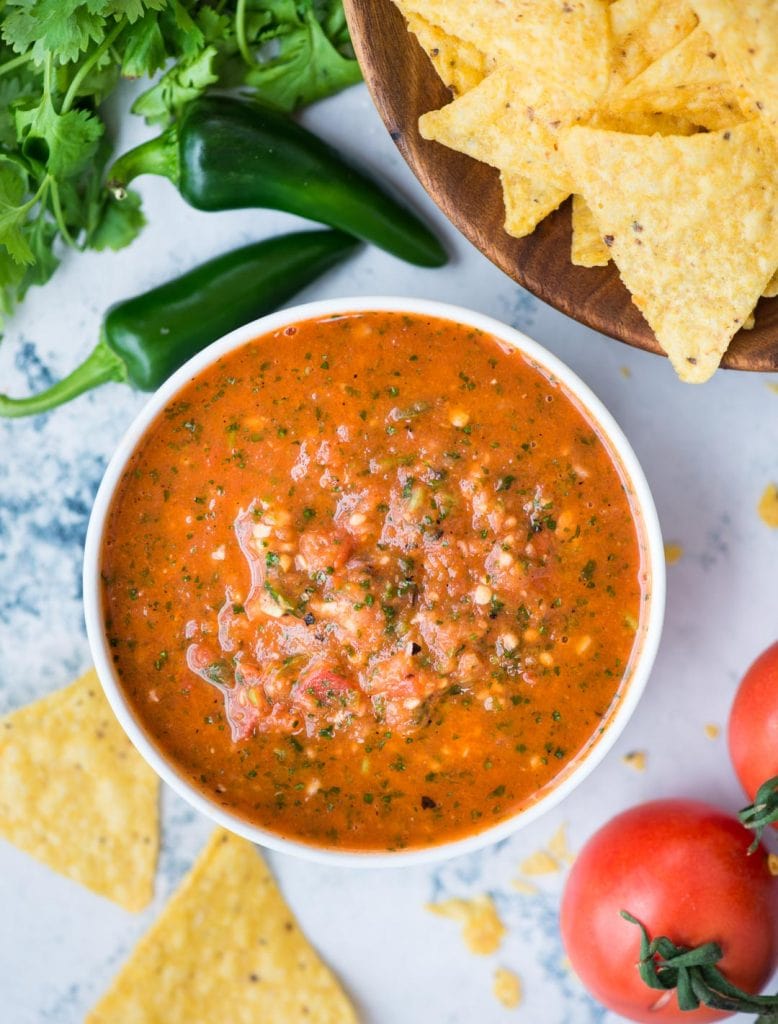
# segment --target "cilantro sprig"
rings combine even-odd
[[[171,124],[184,105],[211,87],[238,88],[288,112],[360,80],[340,0],[21,0],[0,1],[0,323],[32,284],[44,284],[55,271],[65,248],[119,249],[131,242],[145,223],[136,194],[118,204],[102,185],[103,173],[113,147],[99,108],[123,78],[159,78],[135,101],[132,110],[152,124]]]

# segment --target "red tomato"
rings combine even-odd
[[[730,756],[740,782],[751,800],[761,784],[778,775],[778,641],[756,659],[743,678],[730,713],[728,736]]]
[[[748,857],[750,835],[738,822],[704,803],[678,799],[649,802],[617,815],[588,841],[571,870],[561,905],[561,935],[574,970],[591,994],[611,1010],[635,1021],[699,1024],[729,1015],[702,1007],[693,1011],[680,1011],[675,993],[650,989],[638,974],[640,930],[620,917],[620,911],[625,908],[644,924],[652,938],[664,935],[677,944],[692,948],[710,940],[720,944],[724,955],[718,966],[731,982],[746,992],[758,993],[770,978],[778,956],[778,882],[769,873],[763,848]]]

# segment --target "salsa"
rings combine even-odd
[[[648,591],[641,534],[623,470],[596,426],[560,384],[509,345],[465,325],[418,315],[370,312],[297,323],[230,352],[187,384],[158,417],[131,458],[109,514],[101,562],[106,629],[121,686],[149,736],[182,775],[223,808],[288,838],[341,849],[384,850],[431,845],[481,831],[529,804],[564,775],[602,731],[628,679]]]

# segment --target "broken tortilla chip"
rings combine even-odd
[[[398,6],[406,15],[409,31],[413,33],[430,60],[438,75],[454,96],[462,95],[478,85],[493,67],[493,62],[475,47],[447,33],[418,14],[404,11],[404,4],[398,2]]]
[[[132,911],[140,910],[151,901],[159,839],[158,818],[158,779],[130,743],[115,718],[92,669],[71,685],[0,719],[0,835],[51,868]]]
[[[520,1005],[522,998],[522,991],[521,980],[515,972],[503,967],[498,967],[495,972],[493,984],[493,992],[499,1003],[507,1009],[514,1009]]]
[[[506,928],[500,918],[493,900],[487,893],[469,899],[454,898],[432,904],[427,904],[427,909],[434,914],[450,918],[462,923],[462,937],[470,952],[479,955],[490,955],[498,950],[506,933]]]
[[[542,875],[557,873],[560,871],[560,865],[557,859],[548,851],[544,849],[539,849],[523,860],[520,866],[520,871],[525,875],[532,877]]]
[[[778,4],[773,0],[692,0],[692,4],[703,25],[722,52],[728,71],[741,94],[746,113],[761,115],[772,132],[778,139]]]
[[[566,192],[541,182],[532,181],[520,175],[503,172],[501,178],[506,215],[505,224],[505,231],[514,237],[520,238],[530,234],[541,221],[558,207],[567,196]]]
[[[610,260],[610,253],[600,234],[595,221],[583,197],[579,195],[574,195],[572,205],[572,229],[571,260],[574,265],[586,267],[606,267]]]
[[[641,773],[646,771],[647,765],[647,752],[640,750],[633,750],[622,756],[622,762],[629,767],[636,771]]]
[[[774,529],[778,529],[778,486],[771,482],[764,490],[758,504],[757,510],[760,518],[766,525]]]
[[[775,141],[758,120],[724,130],[685,137],[635,136],[578,126],[569,130],[562,146],[577,192],[583,194],[625,283],[682,380],[699,383],[711,377],[735,332],[742,327],[778,266],[778,181],[774,173],[778,152]]]
[[[258,851],[247,841],[221,830],[217,831],[152,928],[143,937],[105,995],[87,1017],[86,1024],[138,1024],[151,1021],[167,1024],[305,1024],[356,1024],[357,1016],[343,989],[302,934]]]

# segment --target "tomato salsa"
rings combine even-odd
[[[122,689],[147,733],[179,772],[215,803],[285,837],[341,849],[380,850],[432,845],[480,831],[524,808],[564,775],[603,730],[629,676],[648,588],[640,530],[623,470],[593,421],[557,381],[507,344],[465,325],[418,315],[370,312],[297,323],[228,353],[182,388],[149,429],[127,466],[109,514],[102,556],[105,625]]]

